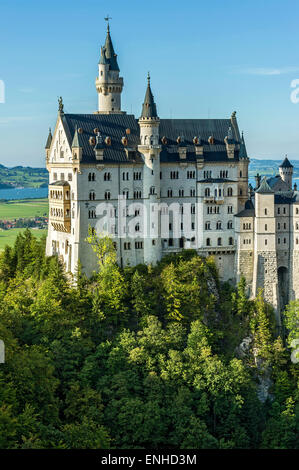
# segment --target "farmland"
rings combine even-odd
[[[3,250],[6,245],[11,246],[13,246],[16,238],[18,234],[23,232],[26,230],[22,228],[18,228],[16,229],[4,230],[0,230],[0,252]],[[32,229],[33,235],[39,239],[43,236],[46,235],[47,231],[46,230]]]
[[[29,199],[27,200],[14,200],[6,202],[0,202],[0,220],[11,220],[21,218],[33,218],[39,216],[39,217],[43,216],[48,217],[48,199]]]

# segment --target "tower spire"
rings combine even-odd
[[[242,133],[240,145],[239,155],[239,159],[247,159],[248,157],[245,143],[243,131],[242,132]]]
[[[108,14],[105,18],[107,22],[107,32],[104,46],[101,49],[100,59],[98,64],[99,72],[96,82],[96,87],[98,94],[98,109],[97,113],[102,113],[106,114],[113,113],[122,113],[121,108],[121,95],[123,87],[123,78],[118,76],[120,70],[117,61],[117,54],[115,53],[110,33],[109,19],[111,19]]]
[[[147,80],[148,81],[144,102],[142,108],[141,118],[157,118],[158,116],[155,101],[154,103],[154,98],[151,90],[150,81],[150,75],[148,71]]]

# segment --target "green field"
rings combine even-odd
[[[48,198],[42,199],[35,199],[19,200],[15,200],[8,202],[0,202],[0,220],[6,220],[22,218],[29,218],[37,216],[48,216]]]
[[[0,251],[2,251],[6,245],[13,246],[13,245],[18,234],[23,232],[27,229],[20,228],[16,228],[18,229],[2,230],[0,228]],[[31,229],[32,233],[35,237],[39,239],[44,235],[46,235],[47,231],[48,230],[42,229]]]

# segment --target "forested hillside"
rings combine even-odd
[[[27,231],[17,238],[14,248],[7,248],[0,256],[0,338],[4,340],[6,348],[6,364],[0,364],[0,448],[293,448],[298,447],[296,413],[298,366],[290,361],[290,351],[284,347],[282,339],[276,336],[272,309],[260,297],[254,301],[247,300],[243,281],[236,289],[219,282],[213,259],[203,260],[190,250],[165,259],[156,267],[139,266],[122,270],[115,265],[113,254],[105,256],[106,246],[98,246],[99,273],[90,280],[85,279],[78,268],[76,288],[65,276],[56,258],[44,259],[44,241],[38,241]],[[296,335],[298,303],[289,306],[287,318],[291,336]]]
[[[44,168],[37,168],[17,166],[16,167],[8,168],[0,164],[0,189],[8,189],[16,187],[47,187],[48,183],[48,171]]]

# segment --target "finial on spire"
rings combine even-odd
[[[107,33],[111,32],[110,31],[109,20],[113,18],[108,16],[110,15],[108,13],[107,15],[104,19],[106,22],[107,20]]]
[[[148,79],[148,85],[146,91],[144,102],[142,108],[141,118],[158,118],[156,106],[153,95],[151,90],[150,81],[150,75],[148,71],[147,81]]]
[[[150,84],[150,73],[148,70],[147,79],[149,86]]]

